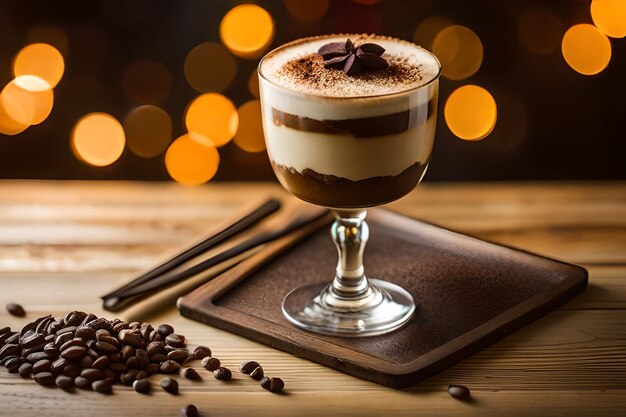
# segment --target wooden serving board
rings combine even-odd
[[[178,300],[178,307],[183,315],[331,367],[355,376],[393,387],[406,387],[446,368],[556,308],[584,289],[587,284],[587,271],[580,267],[476,239],[379,208],[370,210],[367,219],[371,231],[365,255],[366,275],[393,282],[407,289],[418,303],[416,313],[407,325],[387,335],[361,338],[345,338],[319,335],[300,330],[286,321],[281,312],[281,301],[290,290],[305,283],[330,282],[334,274],[337,254],[329,235],[328,221],[313,225],[266,246],[263,250],[217,278]]]

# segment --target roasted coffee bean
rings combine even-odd
[[[173,360],[179,363],[179,364],[183,362],[187,359],[189,355],[189,351],[187,349],[183,348],[177,348],[167,354],[168,359]]]
[[[152,341],[163,341],[164,339],[164,337],[160,334],[159,334],[157,330],[153,330],[150,334],[149,340]]]
[[[86,368],[81,371],[80,376],[81,376],[93,382],[93,381],[100,380],[105,378],[105,375],[103,371],[98,369],[92,368]]]
[[[129,345],[135,348],[142,348],[145,344],[145,343],[142,339],[140,334],[125,330],[123,330],[119,333],[123,333],[121,340],[123,344]]]
[[[7,362],[12,359],[21,357],[17,355],[8,355],[10,356],[6,356],[4,359],[0,360],[0,366],[4,366],[6,362]]]
[[[261,387],[267,390],[275,393],[282,392],[282,391],[284,387],[284,383],[281,378],[273,377],[263,377],[260,383]]]
[[[102,341],[98,341],[94,346],[94,350],[102,354],[108,354],[113,353],[117,351],[117,347],[107,342]]]
[[[120,351],[121,355],[122,361],[126,361],[127,360],[131,357],[135,356],[136,349],[133,347],[128,345],[124,345]]]
[[[118,363],[122,362],[121,354],[118,352],[116,352],[109,355],[108,356],[110,360],[111,363]]]
[[[49,355],[51,358],[58,357],[60,353],[59,349],[55,346],[53,342],[50,342],[43,346],[43,352]]]
[[[70,363],[63,369],[62,374],[74,378],[80,375],[81,369],[79,366],[73,363]]]
[[[38,333],[34,331],[29,331],[24,335],[20,338],[19,342],[22,347],[26,349],[45,344],[44,337],[46,336],[42,333]]]
[[[88,322],[83,326],[89,327],[95,330],[96,331],[102,329],[104,329],[111,330],[110,323],[107,319],[103,318],[97,318],[93,320]]]
[[[139,369],[139,362],[136,356],[132,356],[134,357],[130,357],[126,362],[126,366],[131,369]]]
[[[181,409],[181,416],[184,417],[198,417],[198,411],[196,406],[192,404],[184,405]]]
[[[259,381],[263,378],[264,374],[264,372],[261,366],[257,366],[250,374],[250,378],[251,377],[256,380]]]
[[[78,365],[82,367],[83,368],[91,368],[93,364],[94,360],[90,356],[86,355],[78,361]]]
[[[32,373],[32,371],[33,365],[27,362],[25,362],[19,367],[18,371],[20,375],[21,376],[25,378],[29,377]]]
[[[21,356],[25,357],[33,353],[41,351],[45,345],[45,341],[44,343],[27,349],[23,349],[22,351],[22,355]]]
[[[47,330],[50,324],[51,323],[55,320],[51,315],[44,317],[37,325],[34,330],[38,333],[43,333],[44,335],[49,332]]]
[[[92,383],[92,389],[97,392],[104,394],[111,394],[112,392],[112,384],[106,381],[102,380],[98,380]]]
[[[72,340],[74,337],[73,338],[73,333],[69,332],[67,333],[63,333],[57,336],[56,337],[54,341],[55,346],[59,348],[65,343]]]
[[[249,375],[255,369],[261,365],[258,362],[254,361],[246,361],[242,362],[239,368],[239,370],[241,373]]]
[[[61,357],[62,357],[69,360],[78,360],[84,356],[86,354],[87,350],[85,347],[81,346],[72,346],[67,349],[62,351],[61,353]]]
[[[52,372],[50,360],[46,359],[42,359],[34,364],[32,370],[32,372],[36,374],[42,372]]]
[[[214,371],[219,368],[221,364],[219,359],[215,357],[205,357],[202,361],[201,363],[204,368],[209,371]]]
[[[60,334],[71,333],[73,336],[77,328],[77,326],[66,326],[62,328],[58,330],[57,329],[56,335],[62,335]]]
[[[6,339],[6,344],[19,344],[20,333],[15,333],[11,335]]]
[[[172,351],[178,348],[175,347],[170,345],[166,345],[164,348],[164,353],[167,354]]]
[[[20,357],[13,357],[5,362],[4,365],[10,374],[11,373],[17,373],[21,365],[25,363],[24,358]]]
[[[160,381],[160,385],[162,389],[163,389],[169,393],[174,395],[178,394],[178,383],[175,379],[169,378],[165,378]]]
[[[152,355],[150,358],[150,362],[159,364],[168,359],[167,356],[167,355],[159,353],[159,354]]]
[[[215,378],[219,380],[230,380],[232,376],[232,372],[227,368],[223,367],[220,367],[213,371],[213,373]]]
[[[202,378],[194,368],[187,367],[182,370],[182,375],[186,378],[192,380],[201,380]]]
[[[85,390],[91,390],[92,388],[92,382],[85,378],[80,376],[78,376],[74,378],[74,385],[79,388]]]
[[[56,334],[57,331],[65,326],[65,325],[62,319],[56,319],[52,321],[52,322],[48,324],[47,329],[46,329],[49,334]]]
[[[143,379],[148,377],[149,375],[148,373],[143,370],[140,370],[137,374],[135,378],[136,379]]]
[[[146,348],[146,353],[150,356],[152,356],[159,353],[164,353],[164,349],[165,345],[164,342],[160,341],[153,341],[148,344]]]
[[[160,366],[160,369],[161,373],[169,374],[176,373],[180,370],[180,365],[176,362],[172,360],[167,360],[163,362],[162,362]]]
[[[465,399],[469,397],[470,395],[470,391],[466,386],[460,385],[449,385],[448,388],[448,393],[453,397],[459,399]]]
[[[98,318],[95,314],[91,313],[89,313],[83,320],[80,324],[81,326],[85,326],[89,323],[97,319]]]
[[[75,337],[79,337],[85,341],[89,340],[93,340],[96,338],[96,334],[95,330],[89,327],[83,326],[81,326],[77,328],[75,333]]]
[[[111,336],[111,332],[105,328],[101,328],[101,329],[96,330],[96,337],[99,341],[100,339],[100,337],[107,336]]]
[[[198,346],[194,349],[193,353],[193,357],[198,360],[202,360],[206,357],[210,357],[212,353],[210,348],[209,348],[205,346]]]
[[[0,348],[4,346],[5,344],[9,343],[11,343],[7,340],[17,334],[19,338],[19,333],[10,331],[0,335]]]
[[[123,321],[119,321],[119,322],[113,325],[112,328],[112,332],[113,334],[117,334],[122,330],[128,328],[128,323]]]
[[[10,332],[11,330],[12,329],[8,326],[0,328],[0,335],[3,335]]]
[[[42,372],[37,374],[36,375],[35,373],[34,378],[37,383],[41,385],[53,385],[55,382],[55,375],[50,372]]]
[[[54,343],[56,336],[55,334],[47,334],[44,339],[46,343],[50,342]]]
[[[111,336],[105,335],[100,335],[102,336],[97,336],[98,341],[109,343],[117,348],[119,346],[119,342],[117,338]]]
[[[105,377],[104,381],[105,381],[112,385],[117,382],[120,381],[120,375],[112,370],[110,369],[105,369],[104,371]]]
[[[147,365],[144,370],[148,375],[151,375],[159,372],[160,370],[160,365],[157,363],[151,363]]]
[[[109,369],[111,369],[116,372],[127,372],[130,368],[130,367],[123,363],[114,363],[109,365]]]
[[[101,356],[93,362],[92,367],[96,369],[102,369],[106,368],[110,365],[110,361],[108,356]]]
[[[165,341],[167,345],[177,348],[181,348],[185,346],[185,337],[181,335],[174,333],[172,333],[165,338]]]
[[[8,303],[6,306],[7,311],[12,315],[18,317],[23,317],[27,314],[26,313],[23,307],[20,305],[16,303]]]
[[[149,382],[146,378],[141,378],[143,379],[138,379],[133,382],[132,385],[134,389],[136,392],[146,394],[150,392],[151,386]]]
[[[51,357],[47,353],[43,352],[35,352],[30,354],[26,357],[26,361],[34,364],[35,363],[43,359],[50,359]]]
[[[51,371],[54,373],[58,373],[62,372],[65,367],[70,363],[67,359],[63,358],[59,358],[57,359],[51,363]]]
[[[80,311],[74,311],[67,314],[64,319],[64,322],[66,326],[77,326],[82,323],[83,320],[87,317],[87,313]]]
[[[73,338],[62,344],[59,348],[60,351],[63,351],[73,346],[81,346],[85,348],[87,348],[86,342],[83,339],[79,338]]]
[[[149,340],[149,339],[151,332],[155,329],[148,323],[142,323],[140,331],[140,333],[145,340]]]
[[[174,333],[174,328],[170,325],[166,324],[162,324],[158,326],[157,331],[157,332],[165,338],[171,334]]]
[[[55,385],[60,388],[66,390],[70,389],[74,387],[74,379],[70,377],[62,375],[60,375],[56,377],[55,381]]]
[[[1,348],[0,349],[0,360],[12,355],[17,355],[21,354],[21,347],[17,344],[11,343],[7,343]]]
[[[146,367],[150,362],[150,358],[145,350],[141,349],[137,349],[136,352],[136,356],[139,370],[140,369],[142,369]]]
[[[127,385],[131,385],[136,379],[136,377],[139,371],[135,369],[131,369],[124,373],[120,376],[120,380],[123,384]]]
[[[90,357],[95,360],[101,356],[98,352],[91,348],[88,348],[86,355]]]

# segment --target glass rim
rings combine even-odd
[[[299,91],[279,85],[272,81],[263,74],[262,65],[267,58],[276,53],[291,46],[297,42],[309,39],[321,39],[342,36],[361,36],[357,34],[326,34],[328,35],[313,36],[301,38],[288,42],[273,49],[264,55],[257,66],[257,73],[260,78],[276,88],[294,94],[319,99],[338,101],[347,101],[359,99],[367,99],[386,98],[408,94],[430,86],[439,80],[442,73],[442,67],[440,62],[436,56],[431,52],[412,42],[408,42],[420,48],[434,58],[438,66],[438,70],[436,74],[432,79],[425,83],[414,87],[399,91],[381,94],[337,97],[308,93]]]

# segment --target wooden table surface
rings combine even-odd
[[[174,397],[156,388],[151,396],[141,396],[125,386],[115,386],[115,395],[106,397],[93,392],[66,393],[58,389],[48,389],[2,370],[0,374],[0,415],[91,416],[176,416],[181,405],[195,403],[205,416],[309,416],[325,414],[343,416],[471,416],[626,416],[626,183],[503,183],[495,184],[422,184],[414,193],[391,205],[397,211],[473,235],[585,266],[590,272],[589,287],[573,301],[494,345],[414,387],[401,390],[385,388],[181,317],[173,306],[145,320],[171,323],[194,344],[206,344],[232,369],[245,359],[259,359],[268,373],[284,378],[288,395],[275,395],[260,389],[254,381],[235,372],[233,382],[223,383],[206,374],[202,384],[181,380],[181,395]],[[101,309],[99,296],[203,233],[256,196],[282,193],[277,184],[213,184],[191,189],[168,183],[48,182],[12,181],[0,183],[0,304],[19,302],[28,310],[28,317],[19,320],[0,310],[0,324],[19,328],[30,320],[44,314],[63,315],[74,308],[112,317]],[[446,394],[450,383],[470,386],[473,402],[460,402]]]

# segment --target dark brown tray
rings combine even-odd
[[[408,386],[446,368],[563,304],[587,286],[587,271],[580,267],[476,239],[382,209],[371,209],[368,215],[370,238],[365,255],[366,274],[399,284],[410,292],[418,303],[416,314],[406,326],[390,334],[364,338],[344,338],[318,335],[299,330],[285,320],[281,312],[281,302],[286,293],[303,283],[330,282],[336,265],[336,251],[330,239],[328,227],[301,231],[269,245],[261,252],[179,300],[178,307],[183,315],[246,337],[359,377],[392,387]]]

